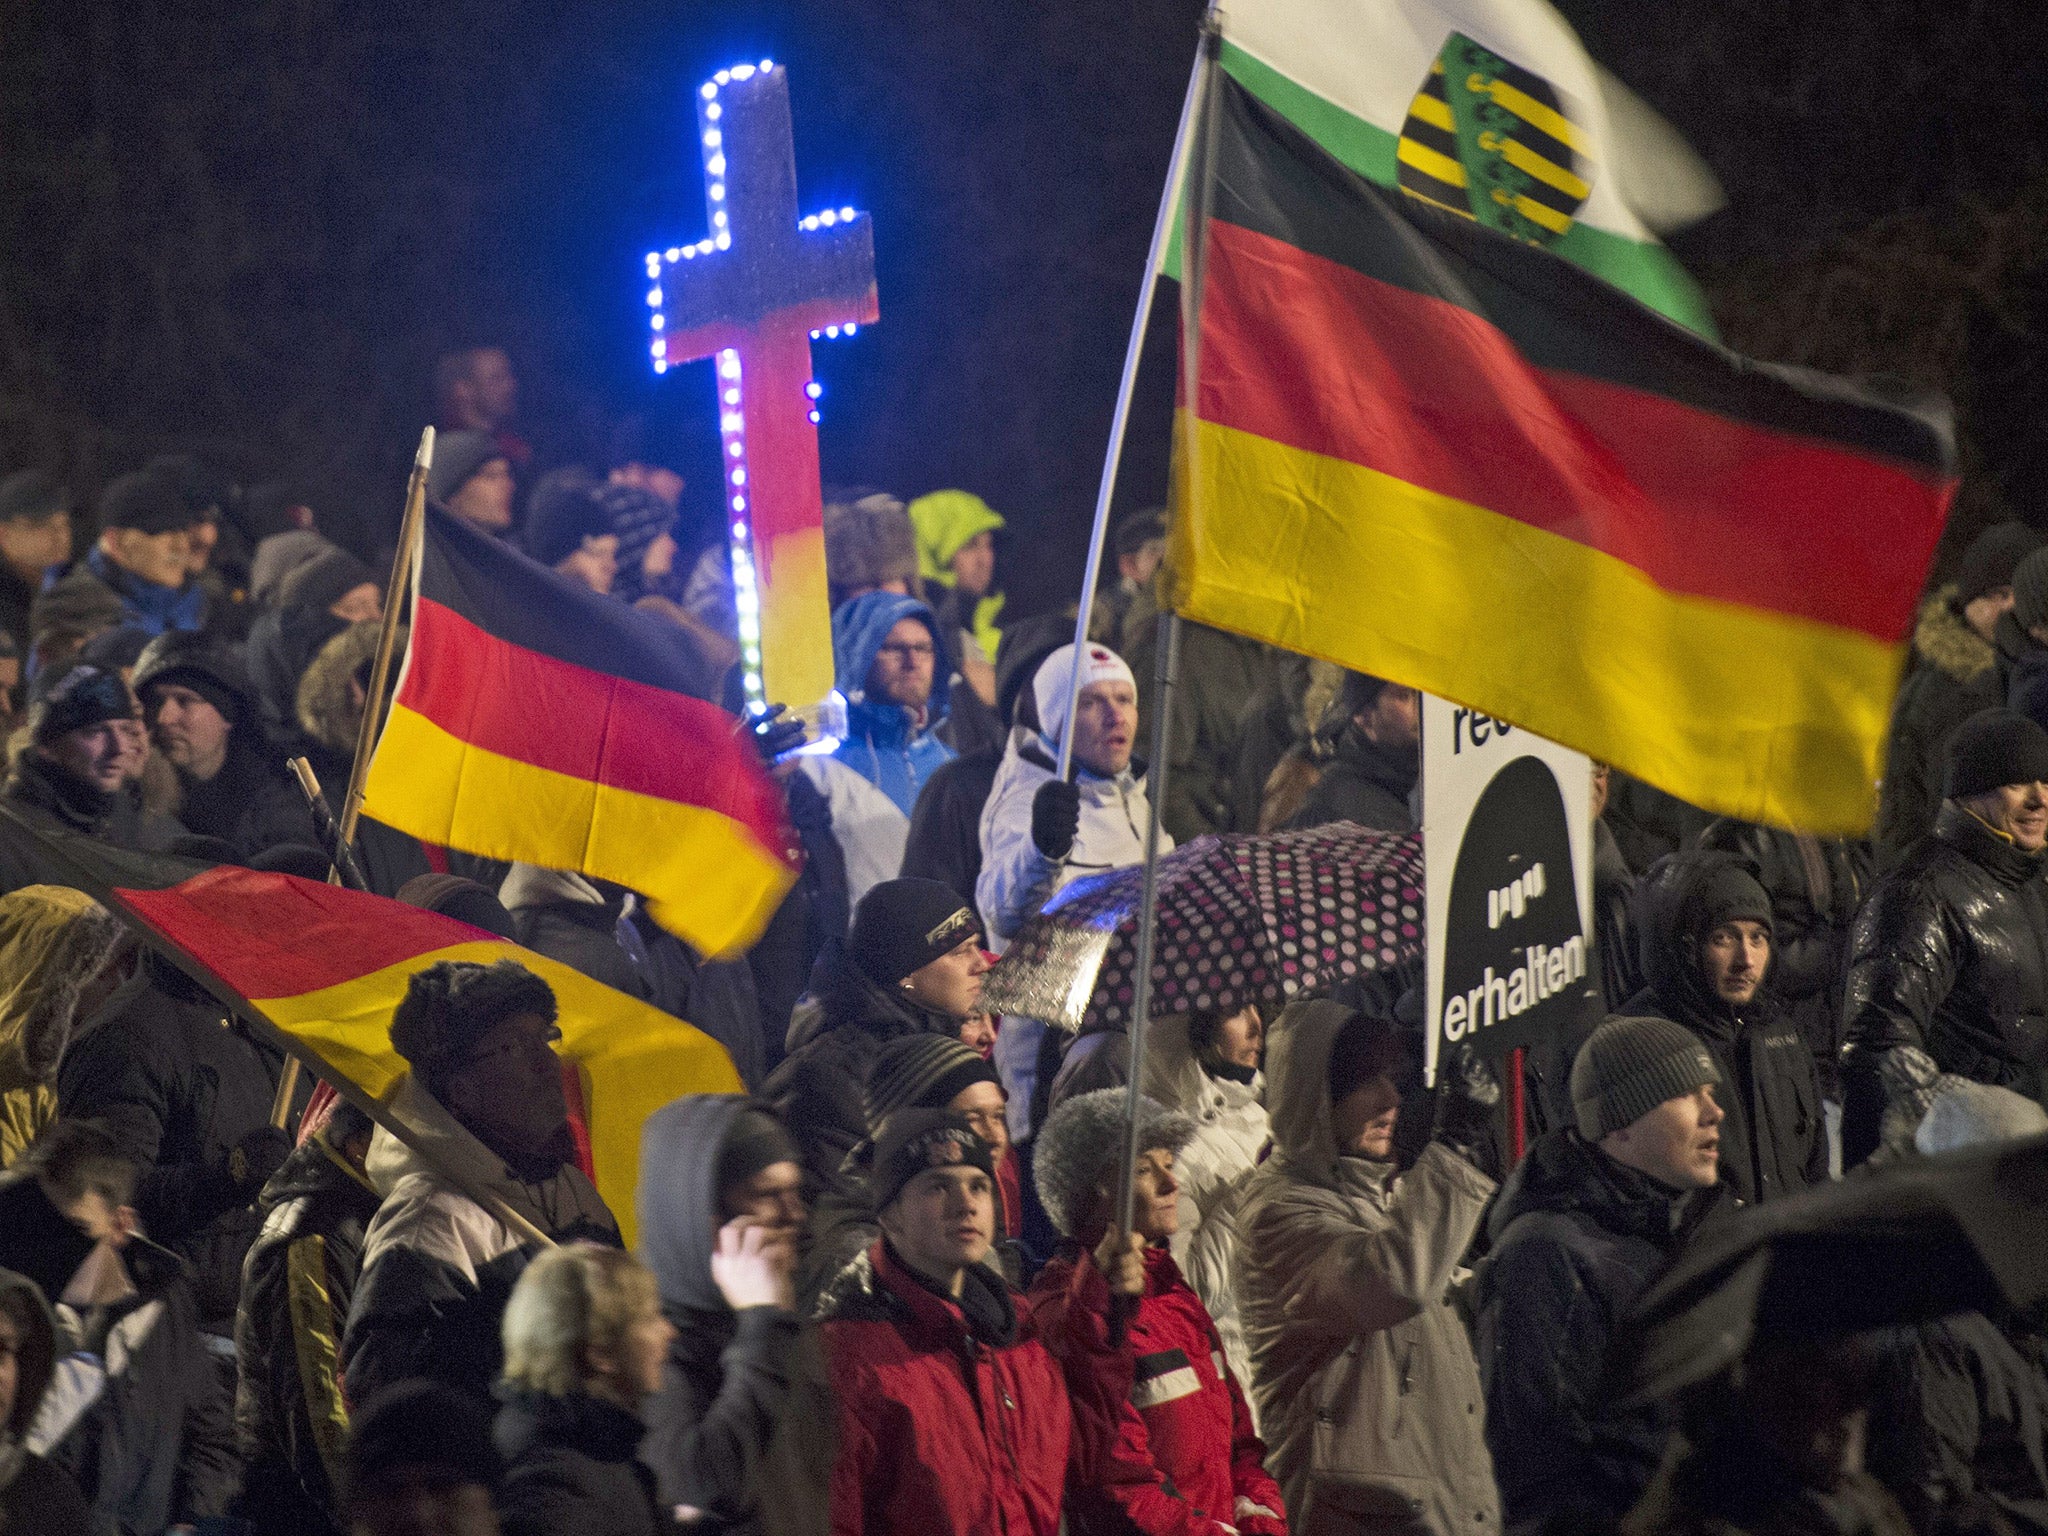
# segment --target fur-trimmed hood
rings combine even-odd
[[[0,898],[0,1090],[13,1091],[54,1083],[59,1062],[72,1037],[80,994],[100,972],[121,939],[121,926],[104,907],[78,890],[50,885],[30,885]]]
[[[1115,1179],[1121,1162],[1129,1096],[1126,1088],[1107,1088],[1075,1096],[1064,1102],[1051,1114],[1037,1135],[1033,1166],[1040,1199],[1055,1228],[1065,1237],[1087,1240],[1089,1212],[1099,1191]],[[1193,1138],[1197,1129],[1191,1118],[1148,1097],[1141,1097],[1138,1154],[1162,1148],[1177,1155]]]
[[[353,757],[363,708],[355,699],[350,685],[358,670],[374,658],[381,625],[378,621],[364,620],[333,636],[320,649],[299,681],[296,699],[297,722],[320,746],[345,757]],[[400,627],[395,653],[402,653],[408,631]]]
[[[1957,584],[1947,583],[1930,596],[1921,606],[1914,634],[1914,651],[1924,664],[1934,666],[1958,682],[1969,685],[1980,681],[1997,665],[1997,649],[1975,632],[1964,618],[1956,602],[1959,591]]]

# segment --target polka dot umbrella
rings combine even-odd
[[[1305,830],[1253,835],[1204,835],[1159,860],[1152,1005],[1155,1016],[1210,1007],[1230,1012],[1252,1002],[1276,1008],[1294,997],[1419,958],[1425,925],[1420,836],[1370,830],[1348,822]],[[1068,1031],[1127,1030],[1134,1004],[1141,868],[1135,866],[1071,882],[1022,927],[985,983],[981,1004],[994,1012],[1036,1017]]]

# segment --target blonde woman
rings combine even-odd
[[[516,1284],[503,1316],[504,1376],[494,1438],[508,1465],[500,1507],[504,1536],[546,1536],[569,1531],[581,1536],[643,1536],[674,1529],[674,1519],[657,1504],[653,1475],[635,1459],[644,1431],[640,1406],[657,1388],[674,1330],[661,1313],[655,1279],[637,1259],[620,1250],[580,1244],[551,1249],[533,1261]]]

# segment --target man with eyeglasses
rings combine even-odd
[[[353,1403],[402,1378],[425,1376],[485,1397],[500,1372],[499,1328],[505,1301],[535,1249],[500,1213],[508,1208],[557,1241],[621,1242],[616,1222],[576,1162],[559,1057],[555,998],[545,981],[512,960],[487,965],[443,960],[413,975],[391,1023],[391,1044],[412,1069],[388,1103],[392,1114],[410,1129],[411,1146],[379,1127],[366,1157],[365,1174],[384,1199],[365,1236],[362,1267],[342,1346],[346,1394]]]
[[[877,590],[846,602],[832,616],[837,688],[847,700],[847,735],[833,754],[803,759],[803,768],[828,802],[834,835],[845,855],[850,901],[856,905],[869,888],[899,875],[912,812],[926,779],[956,754],[936,734],[947,713],[947,689],[940,685],[952,672],[932,610],[921,600]]]

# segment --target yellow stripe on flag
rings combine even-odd
[[[1170,567],[1182,616],[1424,689],[1585,751],[1708,810],[1827,835],[1859,835],[1871,821],[1888,712],[1905,651],[1827,624],[1665,591],[1632,566],[1574,541],[1375,471],[1208,422],[1195,423],[1196,475],[1175,474],[1183,498],[1192,480],[1199,499],[1173,519]],[[1176,445],[1189,442],[1184,413]]]
[[[1427,147],[1414,139],[1402,138],[1397,149],[1397,159],[1438,181],[1461,187],[1466,186],[1468,178],[1464,165],[1459,161]]]

